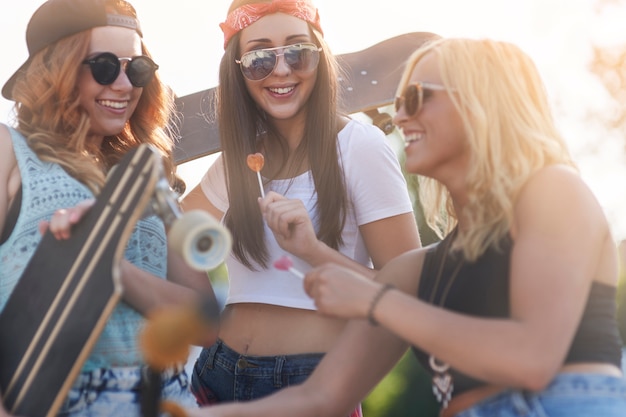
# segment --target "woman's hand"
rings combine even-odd
[[[320,243],[317,237],[308,213],[302,201],[298,199],[288,199],[277,193],[269,191],[264,199],[259,198],[259,203],[261,211],[268,226],[272,231],[276,240],[281,248],[302,259],[307,260],[316,249]]]
[[[48,230],[54,235],[57,240],[66,240],[70,238],[72,226],[78,223],[83,217],[88,210],[92,207],[95,202],[95,199],[87,199],[71,208],[58,209],[54,213],[50,221],[41,221],[39,225],[39,230],[42,235]]]
[[[366,318],[372,301],[380,289],[381,285],[353,270],[333,264],[326,264],[309,271],[306,275],[304,282],[304,288],[308,295],[313,298],[318,311],[323,314],[343,319]]]

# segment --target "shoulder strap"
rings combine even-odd
[[[22,195],[22,188],[21,184],[8,211],[3,228],[1,231],[0,240],[0,245],[6,242],[11,234],[15,226],[21,209]],[[20,159],[21,149],[25,143],[25,140],[22,134],[14,128],[7,126],[10,134],[14,150],[15,157],[19,167],[20,165]]]
[[[7,214],[2,232],[0,236],[0,245],[6,242],[13,230],[17,221],[20,211],[21,207],[22,193],[22,187],[20,186],[9,209]]]

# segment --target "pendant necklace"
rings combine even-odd
[[[441,405],[445,409],[451,399],[454,388],[452,375],[448,372],[450,368],[449,364],[437,360],[435,356],[431,354],[429,357],[429,365],[434,373],[432,379],[432,390],[437,400]],[[434,305],[434,299],[437,292],[443,271],[452,243],[456,236],[456,228],[446,245],[442,259],[440,263],[436,280],[430,298],[430,303]],[[461,258],[449,278],[438,305],[443,307],[450,289],[458,274],[464,262],[461,254]]]

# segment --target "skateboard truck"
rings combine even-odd
[[[370,110],[363,112],[372,119],[372,124],[380,129],[387,135],[391,134],[395,127],[392,121],[392,116],[385,112],[380,113],[379,109]]]
[[[215,269],[224,261],[230,251],[232,244],[232,239],[228,230],[207,212],[200,210],[194,210],[183,213],[179,204],[179,194],[171,188],[166,178],[162,174],[155,187],[154,195],[143,216],[158,215],[169,229],[168,235],[172,248],[181,255],[192,268],[204,271]]]

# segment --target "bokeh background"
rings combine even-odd
[[[454,0],[423,1],[415,0],[388,0],[381,2],[357,0],[316,0],[326,38],[334,53],[354,52],[401,33],[423,31],[448,37],[457,36],[476,38],[487,37],[516,43],[534,59],[545,81],[559,127],[571,148],[583,176],[597,196],[609,219],[617,243],[626,239],[626,40],[626,0]],[[218,26],[225,16],[230,0],[133,0],[143,26],[146,42],[159,65],[162,78],[181,96],[216,86],[223,39]],[[430,390],[430,382],[411,355],[406,355],[365,401],[364,409],[366,417],[437,416],[437,411]],[[12,2],[4,0],[0,17],[0,82],[4,82],[27,57],[25,31],[28,19],[43,0],[23,0]],[[209,156],[179,166],[179,172],[191,189],[215,157]],[[0,99],[0,122],[12,123],[12,102]],[[401,153],[400,138],[395,132],[389,138]],[[436,239],[423,229],[425,244]],[[621,316],[626,317],[626,303],[621,303]],[[621,252],[626,258],[626,245]],[[416,212],[419,218],[419,201]]]

